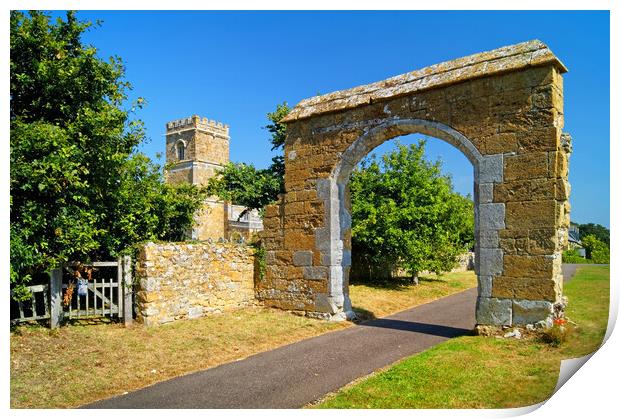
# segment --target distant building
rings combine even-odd
[[[229,145],[230,141],[228,125],[195,115],[189,118],[167,122],[166,127],[166,158],[167,168],[165,172],[165,181],[171,184],[177,184],[185,182],[197,185],[203,185],[229,162]],[[221,201],[216,197],[210,197],[205,200],[202,210],[196,216],[196,224],[191,233],[191,238],[196,240],[219,239],[237,239],[241,237],[248,239],[253,233],[263,229],[262,219],[256,210],[246,212],[242,218],[238,219],[239,215],[244,211],[245,207]]]
[[[570,223],[568,234],[568,245],[569,249],[576,249],[581,256],[585,257],[586,253],[582,245],[580,238],[579,228],[577,224]]]

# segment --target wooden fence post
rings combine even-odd
[[[123,314],[124,322],[125,326],[130,326],[133,322],[133,289],[132,274],[131,257],[127,255],[123,257],[123,264],[122,268],[123,274]]]
[[[52,269],[50,276],[50,327],[53,329],[58,327],[62,319],[63,310],[62,307],[62,268]]]

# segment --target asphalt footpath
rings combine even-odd
[[[358,378],[364,376],[404,358],[420,352],[448,339],[469,333],[475,326],[475,302],[478,291],[474,288],[383,318],[363,323],[350,328],[321,335],[206,370],[175,378],[126,394],[103,400],[82,407],[85,408],[167,408],[171,409],[196,408],[298,408],[319,399]],[[563,269],[566,282],[574,274],[576,267],[565,265]]]
[[[579,264],[562,264],[563,282],[565,283],[571,280],[578,267],[582,265]]]

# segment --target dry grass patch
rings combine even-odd
[[[192,320],[181,321],[157,327],[147,328],[139,325],[129,328],[117,324],[73,325],[52,331],[40,326],[19,327],[11,335],[11,408],[44,408],[73,407],[133,390],[167,379],[247,357],[254,354],[331,331],[351,326],[349,322],[333,323],[302,317],[278,310],[262,308],[249,308]],[[447,274],[444,279],[428,278],[418,286],[373,287],[367,286],[351,286],[351,295],[357,309],[380,316],[421,304],[475,285],[475,276],[471,273],[459,274]]]
[[[389,283],[382,285],[350,285],[350,296],[354,310],[365,318],[382,317],[419,305],[477,286],[477,279],[474,271],[448,273],[441,276],[433,275],[426,275],[420,278],[419,285],[413,285],[405,282]]]
[[[11,408],[54,407],[73,407],[152,384],[156,382],[239,359],[309,337],[346,327],[346,323],[330,323],[293,315],[277,310],[258,308],[251,308],[193,320],[182,321],[149,329],[141,326],[129,328],[114,324],[63,327],[55,332],[42,327],[20,327],[11,337]]]

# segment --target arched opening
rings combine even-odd
[[[490,291],[490,284],[486,284],[492,274],[496,274],[497,267],[480,267],[480,236],[497,235],[497,230],[503,227],[503,218],[494,225],[492,221],[501,217],[491,218],[485,216],[486,222],[480,224],[481,198],[482,192],[484,204],[492,201],[487,192],[482,190],[480,185],[486,185],[495,181],[492,168],[501,163],[496,161],[499,156],[483,156],[465,136],[445,124],[418,119],[404,119],[385,122],[367,131],[353,142],[340,157],[330,176],[317,185],[319,195],[325,199],[327,234],[330,239],[323,242],[323,253],[328,255],[324,263],[329,268],[327,301],[333,314],[337,317],[354,317],[348,290],[351,261],[351,224],[350,205],[347,192],[350,175],[358,163],[374,149],[388,140],[401,136],[412,134],[421,134],[443,140],[460,150],[472,164],[474,177],[474,227],[476,261],[475,270],[478,277],[478,293],[479,297]],[[482,211],[494,210],[492,206]]]
[[[474,261],[473,167],[464,154],[445,141],[419,134],[411,134],[390,139],[374,149],[353,169],[348,182],[347,207],[351,215],[351,265],[349,273],[349,289],[353,307],[357,314],[364,313],[367,317],[382,316],[409,300],[414,301],[431,292],[437,296],[475,286]],[[396,290],[401,297],[383,307],[374,307],[378,312],[369,313],[363,302],[372,292],[379,300]]]
[[[180,141],[176,144],[177,152],[177,156],[178,160],[184,160],[185,158],[185,144],[181,141]]]

